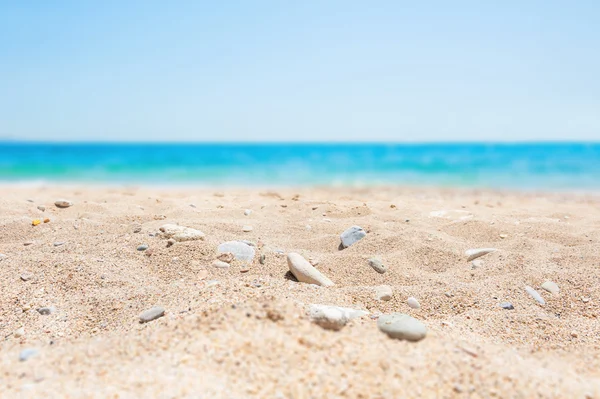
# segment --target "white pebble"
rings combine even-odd
[[[60,199],[56,201],[55,202],[55,206],[61,208],[67,208],[73,205],[74,204],[70,201],[64,199]]]
[[[529,286],[526,286],[526,292],[531,296],[541,305],[545,305],[545,301],[541,296],[536,290]]]
[[[243,232],[251,232],[253,229],[253,227],[248,225],[246,225],[242,227]]]
[[[167,224],[160,227],[159,229],[161,233],[162,237],[167,238],[167,239],[171,238],[179,242],[197,240],[203,240],[205,236],[203,232],[189,227],[181,226],[173,224]]]
[[[543,283],[541,287],[545,290],[555,295],[557,295],[559,292],[559,288],[556,283],[555,283],[551,281],[547,281]]]
[[[248,209],[247,208],[244,212],[245,217],[246,216],[249,216],[252,212],[252,210]]]
[[[420,308],[420,304],[417,299],[413,297],[409,297],[407,300],[407,304],[410,305],[408,306],[414,309],[418,309]]]
[[[478,249],[470,249],[465,252],[468,258],[467,261],[471,261],[477,258],[490,253],[498,250],[494,248],[480,248]]]
[[[300,282],[322,286],[334,286],[333,282],[314,267],[304,258],[300,254],[294,253],[288,253],[287,258],[288,266],[291,272],[296,278]]]
[[[387,285],[381,285],[383,286],[376,287],[375,294],[376,299],[386,301],[392,300],[391,299],[393,295],[393,292],[391,287]]]
[[[309,313],[311,321],[325,329],[337,331],[344,327],[348,322],[349,320],[366,315],[368,312],[354,309],[334,306],[322,305],[315,305],[310,305],[310,309]]]

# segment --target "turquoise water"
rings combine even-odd
[[[600,143],[491,144],[473,143],[446,144],[179,144],[81,144],[0,142],[0,182],[47,181],[111,183],[234,185],[319,185],[323,184],[358,185],[382,184],[532,189],[569,189],[596,190],[600,188]]]

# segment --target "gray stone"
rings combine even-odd
[[[38,354],[38,350],[33,348],[26,348],[21,351],[19,355],[19,360],[21,361],[25,361],[34,356]]]
[[[503,302],[498,305],[504,309],[509,310],[513,310],[514,308],[514,306],[509,302]]]
[[[42,205],[38,205],[40,206],[37,206],[37,209],[43,212],[46,210],[46,207]]]
[[[245,261],[252,261],[255,255],[255,249],[251,246],[239,241],[231,241],[220,244],[218,247],[218,253],[232,253],[236,260]]]
[[[526,292],[531,296],[541,305],[545,305],[545,301],[541,296],[536,290],[529,286],[526,286]]]
[[[148,245],[142,244],[143,245],[139,245],[137,248],[138,251],[144,251],[148,249]]]
[[[417,299],[413,297],[409,297],[407,300],[407,304],[410,305],[408,306],[414,309],[418,309],[420,308],[420,304]]]
[[[38,308],[37,311],[40,315],[49,315],[55,312],[56,309],[53,307],[40,307],[42,308]]]
[[[322,305],[317,305],[315,304],[310,306],[309,315],[311,321],[325,329],[337,331],[344,327],[349,321],[355,318],[361,317],[368,314],[368,312],[354,309],[334,306]]]
[[[56,201],[55,202],[55,206],[61,208],[67,208],[73,205],[74,204],[70,201],[64,199],[60,199]]]
[[[161,317],[165,315],[165,310],[164,308],[159,306],[155,306],[145,311],[139,315],[140,323],[146,323],[152,321]]]
[[[223,261],[218,260],[214,260],[212,264],[214,267],[224,269],[228,269],[230,266],[230,264]]]
[[[362,228],[358,226],[352,226],[343,232],[340,236],[343,248],[346,248],[352,245],[366,236],[366,232]]]
[[[387,267],[383,264],[381,260],[377,258],[372,258],[370,259],[369,260],[369,265],[377,272],[381,274],[385,273],[387,271]]]
[[[378,319],[377,325],[380,330],[385,333],[391,338],[415,342],[421,340],[426,336],[427,330],[426,326],[418,320],[406,314],[398,313],[391,314],[387,314],[381,315]]]
[[[392,300],[391,299],[393,295],[393,292],[391,287],[387,285],[383,285],[375,288],[375,295],[376,299],[386,301]]]
[[[477,249],[470,249],[465,252],[466,256],[468,257],[466,261],[471,261],[477,258],[498,250],[494,248],[479,248]]]
[[[559,291],[559,288],[556,283],[555,283],[551,281],[547,281],[543,283],[541,287],[548,292],[549,292],[555,295],[558,295]]]
[[[56,247],[61,246],[65,244],[65,242],[55,242],[52,244]]]

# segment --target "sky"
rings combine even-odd
[[[473,141],[600,140],[600,1],[383,1],[200,1],[65,1],[0,1],[0,139],[55,141],[372,141],[400,142]]]

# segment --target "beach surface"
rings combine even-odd
[[[36,187],[2,185],[0,199],[0,398],[456,398],[600,398],[600,196],[592,194],[543,194],[444,189],[366,188],[233,189],[71,186],[50,184]],[[407,313],[427,326],[427,337],[415,343],[391,338],[377,328],[378,316],[396,312]],[[351,320],[337,332],[313,323],[307,314],[311,304],[333,305],[368,311],[368,315]],[[290,274],[286,257],[291,251],[302,255],[335,284],[329,288],[298,282]],[[249,240],[256,254],[250,262],[217,263],[217,247],[226,241]],[[204,239],[172,242],[159,229],[168,223],[203,231]],[[367,235],[346,249],[340,248],[340,234],[352,226],[360,226]],[[140,313],[156,306],[164,307],[164,316],[140,324]],[[468,262],[465,250],[494,247],[495,251]],[[393,289],[390,300],[377,299],[376,294],[384,284]],[[378,257],[387,271],[379,274],[368,262]],[[546,304],[540,305],[525,289],[534,288]],[[560,290],[554,294],[541,287],[549,280]],[[407,298],[416,297],[421,308],[410,308]],[[63,199],[73,204],[61,209],[54,202]],[[514,310],[499,306],[509,301]]]

